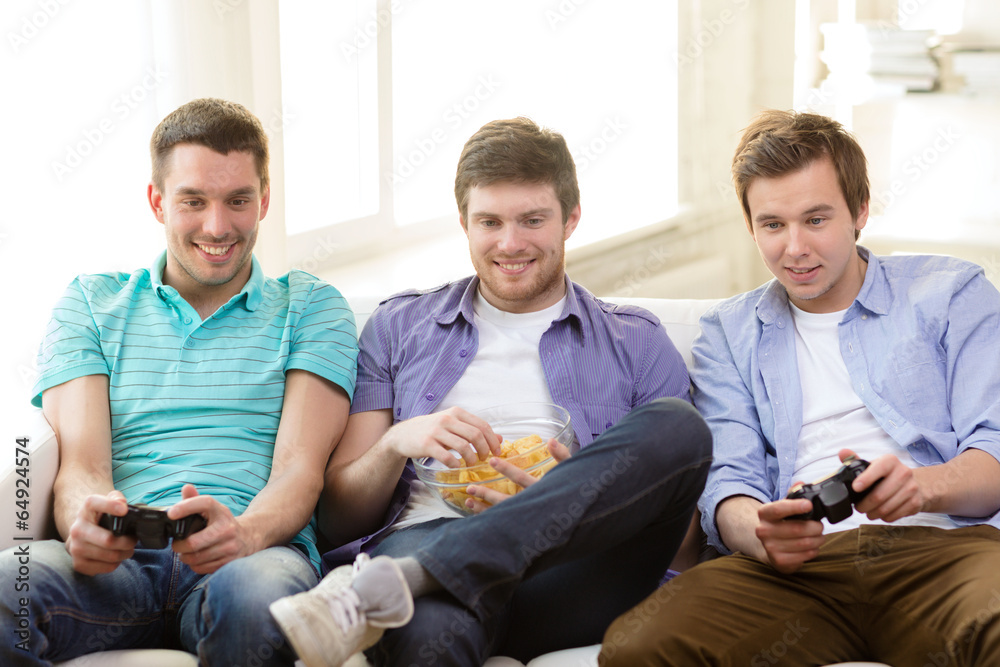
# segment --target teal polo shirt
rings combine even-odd
[[[334,287],[302,271],[293,271],[277,279],[266,278],[254,257],[250,278],[242,290],[205,321],[173,288],[162,283],[166,252],[151,267],[134,272],[85,275],[76,278],[56,305],[38,356],[39,373],[31,403],[40,408],[44,390],[85,375],[109,375],[114,486],[132,503],[168,506],[180,500],[182,485],[190,483],[240,515],[268,480],[282,407],[286,372],[294,368],[308,371],[339,385],[352,397],[356,380],[357,340],[354,316],[347,302]],[[292,542],[300,546],[318,567],[315,518]]]

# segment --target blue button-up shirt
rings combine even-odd
[[[553,402],[567,409],[580,447],[585,447],[632,409],[660,397],[673,396],[689,400],[689,376],[682,358],[655,316],[642,308],[604,303],[566,277],[567,295],[562,312],[540,339],[539,350],[542,368]],[[458,382],[478,351],[478,334],[473,313],[473,301],[480,281],[474,276],[426,292],[412,291],[398,294],[379,304],[361,333],[357,387],[351,406],[352,413],[391,408],[395,422],[434,412],[444,396]],[[406,504],[412,472],[407,467],[385,518],[388,527]],[[349,560],[373,535],[328,553],[324,560],[328,568]]]
[[[859,246],[858,254],[869,262],[861,290],[839,324],[840,349],[855,391],[884,430],[922,466],[947,462],[968,448],[982,449],[1000,460],[1000,294],[975,264],[944,256],[905,256],[878,258]],[[701,319],[702,334],[694,343],[692,376],[695,404],[709,423],[714,439],[714,461],[700,505],[703,526],[712,544],[725,552],[714,517],[719,504],[728,497],[742,494],[766,503],[785,497],[791,484],[802,421],[802,391],[798,374],[793,323],[785,289],[775,279],[758,289],[720,303]],[[1000,528],[1000,518],[995,513],[990,519],[953,517],[962,525],[988,522]]]

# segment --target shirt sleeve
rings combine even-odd
[[[351,410],[352,413],[392,408],[394,403],[394,391],[391,370],[391,350],[389,330],[389,322],[390,316],[388,307],[384,305],[376,309],[365,324],[359,341],[358,372],[357,388]]]
[[[354,316],[348,303],[336,289],[327,283],[317,280],[306,295],[293,336],[293,340],[285,370],[298,369],[311,372],[340,386],[346,391],[348,396],[353,396],[356,382],[358,341]]]
[[[958,441],[958,455],[969,449],[980,449],[1000,460],[1000,403],[997,399],[1000,394],[1000,365],[996,360],[997,341],[1000,336],[1000,292],[979,272],[957,290],[951,299],[947,329],[944,340],[947,353],[948,386],[950,390],[949,403],[953,427]],[[983,519],[978,518],[973,523],[982,523]]]
[[[681,355],[667,335],[663,326],[655,325],[647,338],[640,371],[636,384],[636,394],[632,408],[637,407],[662,397],[675,397],[691,402],[690,381],[687,368]]]
[[[717,308],[714,308],[701,319],[701,335],[696,339],[692,349],[693,360],[692,375],[694,403],[708,424],[713,436],[713,461],[704,492],[699,502],[703,528],[711,544],[724,553],[731,553],[721,539],[715,518],[718,505],[727,498],[739,495],[752,497],[764,503],[771,501],[773,484],[771,480],[777,477],[777,470],[769,471],[769,459],[755,402],[734,356]]]
[[[80,377],[99,374],[110,375],[110,371],[103,351],[97,326],[94,320],[91,304],[80,278],[76,278],[68,287],[54,308],[37,356],[38,376],[33,388],[31,403],[36,407],[42,407],[42,393],[50,388]]]

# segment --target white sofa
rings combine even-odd
[[[31,530],[26,533],[38,540],[55,536],[51,518],[52,487],[58,465],[58,448],[54,434],[39,411],[32,411],[21,432],[30,436]],[[615,302],[640,305],[654,312],[662,321],[668,334],[690,366],[691,360],[691,345],[699,330],[698,325],[699,317],[716,301],[712,300],[637,299],[608,299]],[[193,655],[177,651],[148,649],[104,652],[96,663],[93,656],[86,656],[61,663],[61,667],[91,667],[96,664],[106,667],[196,667],[197,661]],[[527,667],[585,667],[596,664],[598,645],[560,651],[541,656],[529,662]],[[8,457],[0,470],[0,499],[5,507],[13,507],[16,491],[12,457]],[[494,657],[487,661],[486,667],[526,667],[519,661],[504,657]],[[351,301],[357,315],[359,329],[375,304]],[[20,543],[14,540],[18,535],[0,533],[0,549]],[[359,655],[351,659],[348,667],[363,667],[368,663]],[[844,663],[839,667],[881,667],[875,663]]]

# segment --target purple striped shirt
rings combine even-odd
[[[576,428],[581,448],[634,408],[662,396],[674,396],[689,400],[689,382],[686,366],[657,318],[644,308],[606,304],[567,278],[567,298],[562,313],[540,339],[539,350],[542,367],[553,401],[567,409]],[[424,292],[408,291],[384,300],[366,324],[359,340],[359,371],[351,413],[391,408],[396,422],[434,412],[444,396],[458,382],[478,350],[478,335],[473,316],[473,300],[480,280],[474,276]]]
[[[542,367],[552,400],[569,411],[580,446],[585,447],[632,409],[660,397],[673,396],[690,401],[688,373],[685,364],[657,318],[644,308],[604,303],[567,277],[567,296],[563,311],[541,338],[539,346]],[[360,337],[357,384],[351,407],[352,413],[391,408],[396,422],[434,412],[445,394],[456,384],[478,351],[478,333],[474,324],[473,300],[480,280],[474,276],[430,290],[402,292],[383,301],[367,322]],[[328,568],[352,560],[362,546],[376,536],[369,536],[328,553],[323,560]],[[406,504],[412,472],[406,468],[386,516],[389,526]]]

